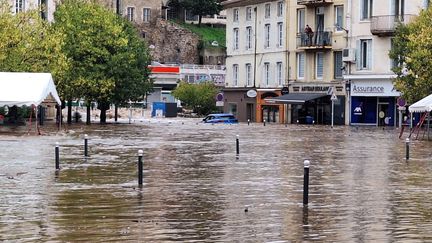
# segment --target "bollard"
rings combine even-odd
[[[308,204],[308,195],[309,187],[309,170],[310,162],[309,160],[305,160],[304,163],[304,180],[303,197],[303,204],[306,205]]]
[[[250,124],[250,119],[248,119],[248,127]]]
[[[236,155],[238,158],[239,154],[239,135],[236,135]]]
[[[138,183],[140,187],[142,186],[143,182],[143,164],[142,160],[143,156],[143,150],[139,150],[138,153]]]
[[[408,138],[407,137],[405,141],[406,145],[406,160],[409,160],[409,147],[410,139]]]
[[[87,157],[88,157],[88,136],[86,133],[84,136],[84,156]]]
[[[264,119],[263,122],[263,126],[266,126],[266,119]]]
[[[56,142],[55,151],[55,166],[56,170],[59,170],[60,169],[59,164],[59,144],[60,143]]]

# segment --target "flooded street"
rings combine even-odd
[[[141,242],[290,242],[313,241],[340,242],[432,242],[432,160],[431,141],[412,141],[409,161],[405,161],[405,142],[398,139],[398,130],[375,128],[336,127],[332,130],[329,126],[283,125],[242,124],[236,125],[210,125],[198,123],[197,119],[178,119],[173,120],[153,119],[132,124],[76,126],[67,134],[44,136],[26,136],[0,135],[0,241],[43,242],[81,241],[88,242],[128,241]],[[306,158],[311,161],[310,173],[309,206],[303,210],[303,162]],[[137,187],[137,153],[140,148],[144,151],[144,184],[142,188]],[[56,141],[60,144],[60,172],[55,172],[54,149]],[[83,158],[83,134],[89,134],[89,158]],[[240,136],[240,157],[236,159],[235,137]]]

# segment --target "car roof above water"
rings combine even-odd
[[[218,113],[214,114],[209,114],[208,116],[222,117],[223,116],[233,116],[233,114],[229,113]]]

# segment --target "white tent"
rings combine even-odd
[[[0,107],[7,106],[29,106],[33,105],[37,106],[46,100],[50,100],[60,105],[61,105],[61,101],[59,97],[52,77],[50,73],[29,73],[7,72],[0,72]]]
[[[432,110],[432,94],[428,96],[409,106],[409,112],[414,113],[431,112]]]

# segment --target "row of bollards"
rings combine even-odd
[[[56,142],[55,151],[55,166],[56,170],[59,170],[60,168],[60,157],[59,153],[60,151],[59,144],[60,143]],[[86,133],[84,136],[84,155],[85,157],[89,157],[88,152],[88,136]]]

